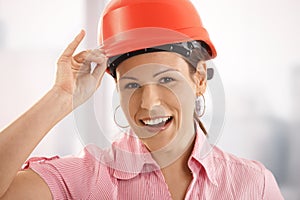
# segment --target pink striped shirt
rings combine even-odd
[[[34,158],[28,161],[27,165],[41,176],[48,185],[52,193],[53,199],[110,199],[134,200],[145,199],[154,200],[163,199],[170,200],[171,196],[166,183],[165,183],[163,175],[143,145],[133,137],[126,135],[121,142],[114,143],[109,151],[101,150],[92,145],[85,147],[81,154],[77,157],[68,157],[62,158],[54,157],[49,159],[45,158]],[[283,199],[275,179],[271,172],[258,162],[239,158],[224,152],[217,148],[209,145],[204,134],[200,131],[198,131],[193,151],[188,162],[188,165],[193,175],[193,179],[186,193],[185,199],[228,200],[258,200],[262,199],[269,200],[278,200]],[[138,151],[138,154],[132,154],[132,151]],[[205,151],[210,153],[204,155]]]

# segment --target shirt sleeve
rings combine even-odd
[[[284,200],[284,199],[281,193],[277,183],[272,173],[267,169],[265,171],[265,176],[264,180],[265,180],[264,190],[263,199],[266,200]]]
[[[60,158],[57,156],[50,158],[32,158],[26,163],[25,168],[29,168],[31,169],[41,176],[48,186],[52,194],[53,199],[87,199],[96,181],[93,174],[97,173],[97,166],[94,159],[85,148],[79,157],[70,157]]]

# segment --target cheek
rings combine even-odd
[[[138,90],[129,90],[131,91],[120,92],[120,103],[123,109],[123,111],[126,116],[128,122],[132,125],[133,121],[135,118],[136,113],[138,112],[140,108],[142,95],[140,91]]]
[[[120,104],[126,117],[128,122],[131,123],[133,116],[132,117],[131,113],[135,113],[137,109],[138,101],[137,103],[137,98],[131,98],[133,97],[132,93],[120,92]]]
[[[179,110],[182,120],[187,121],[189,121],[193,119],[195,104],[195,93],[193,89],[189,83],[187,82],[181,82],[183,83],[179,85],[175,88],[173,88],[173,92],[177,97],[177,101],[179,101],[180,105],[180,110]]]
[[[134,118],[140,107],[141,103],[141,95],[139,95],[135,93],[134,92],[128,100],[128,111],[131,119],[135,119]]]
[[[195,103],[194,96],[193,94],[186,94],[182,100],[181,99],[182,105],[182,110],[183,114],[185,117],[188,116],[193,116],[195,107]]]
[[[163,107],[169,111],[173,112],[180,113],[180,111],[182,107],[180,99],[180,94],[176,93],[177,92],[172,89],[162,86],[162,91],[161,89],[160,97],[161,101],[160,102],[162,107]]]

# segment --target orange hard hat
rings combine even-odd
[[[162,45],[190,41],[200,41],[204,43],[209,50],[210,58],[216,57],[217,53],[210,39],[207,31],[203,26],[200,16],[192,3],[188,0],[111,0],[104,10],[99,25],[99,43],[105,50],[108,57],[114,56],[141,49]]]
[[[212,54],[212,58],[216,57],[217,53],[210,39],[207,31],[203,26],[201,19],[197,11],[193,5],[189,0],[111,0],[104,10],[100,21],[99,40],[100,45],[107,45],[108,50],[115,45],[126,46],[127,43],[132,49],[123,49],[123,51],[130,51],[169,43],[180,42],[183,41],[169,41],[175,38],[177,40],[184,40],[188,39],[204,41],[210,48]],[[114,54],[126,53],[119,50],[121,52],[110,52]],[[141,41],[146,39],[150,40],[149,42]],[[138,43],[133,45],[132,46],[130,42]],[[144,37],[148,37],[152,35],[151,39]],[[176,31],[177,36],[173,37],[175,34]],[[164,38],[161,33],[165,34]],[[171,38],[168,34],[173,35]]]

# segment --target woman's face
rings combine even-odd
[[[120,96],[120,104],[132,129],[148,148],[151,151],[156,151],[165,148],[167,149],[187,144],[194,138],[194,133],[193,116],[195,104],[195,100],[197,93],[204,93],[206,84],[206,73],[205,64],[199,62],[197,73],[190,74],[189,65],[182,57],[175,53],[167,52],[155,52],[135,56],[126,60],[119,65],[117,69],[117,85]]]

